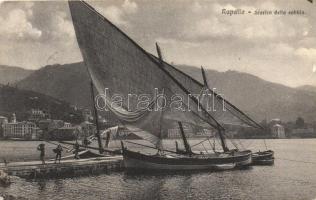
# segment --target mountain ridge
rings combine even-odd
[[[14,84],[19,81],[25,78],[34,72],[34,70],[31,70],[25,69],[21,67],[11,66],[4,65],[0,65],[0,84],[10,84],[10,85]]]
[[[48,112],[52,119],[59,119],[64,120],[68,122],[75,123],[79,123],[83,121],[83,118],[80,110],[77,110],[71,106],[68,102],[62,101],[53,97],[47,95],[32,91],[20,89],[6,85],[0,84],[0,114],[10,118],[14,112],[15,113],[18,121],[27,120],[30,115],[32,109],[39,109]]]
[[[299,116],[306,118],[306,122],[316,119],[316,92],[306,91],[299,88],[293,88],[277,83],[266,81],[254,75],[230,70],[225,72],[221,72],[207,69],[206,73],[210,87],[216,88],[216,92],[221,94],[229,101],[258,121],[265,119],[281,118],[283,121],[294,120]],[[90,79],[83,62],[75,63],[61,65],[52,65],[46,66],[34,72],[29,76],[17,83],[18,88],[27,89],[46,94],[73,104],[85,107],[91,107]],[[194,66],[182,65],[174,66],[202,83],[202,78],[200,69]]]

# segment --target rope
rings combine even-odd
[[[213,151],[213,152],[217,152],[215,151],[216,149],[215,144],[216,146],[214,138],[213,140],[213,146],[211,143],[209,139],[208,138],[208,143],[209,143]]]
[[[203,143],[204,142],[208,140],[209,140],[210,137],[207,138],[193,145],[191,145],[191,148]]]
[[[203,147],[206,152],[207,154],[208,152],[203,143],[201,143]]]
[[[267,147],[266,140],[264,138],[264,144],[267,151],[268,148]]]

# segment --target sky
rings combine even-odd
[[[92,6],[126,33],[146,50],[155,54],[155,42],[159,43],[165,60],[172,63],[199,66],[220,71],[234,70],[252,74],[269,81],[275,82],[294,87],[307,84],[316,86],[316,3],[311,3],[306,0],[233,0],[158,0],[154,1],[146,0],[107,0],[103,1],[87,1]],[[63,64],[81,61],[82,59],[77,43],[67,2],[63,1],[43,1],[11,2],[0,0],[0,64],[21,67],[28,69],[37,69],[50,64]],[[257,10],[283,10],[287,11],[296,10],[303,10],[305,15],[257,15],[251,14],[230,16],[222,14],[222,9],[242,9],[253,12]]]

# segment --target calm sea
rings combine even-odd
[[[240,170],[217,172],[185,173],[162,175],[155,174],[149,175],[130,175],[120,172],[100,175],[61,179],[56,179],[29,181],[14,177],[14,183],[10,186],[6,188],[0,188],[0,194],[9,194],[18,197],[24,197],[28,199],[51,199],[49,200],[66,199],[84,200],[91,199],[113,199],[117,200],[126,199],[166,199],[175,200],[190,199],[194,200],[199,199],[265,199],[269,200],[280,199],[316,199],[316,139],[299,139],[283,140],[267,140],[267,146],[275,151],[275,166],[257,166],[244,170]],[[36,149],[38,142],[18,142],[0,141],[0,159],[5,158],[8,160],[35,160],[38,156]],[[264,150],[264,145],[263,140],[242,140],[237,142],[241,142],[245,148],[256,150]],[[54,145],[47,144],[47,153],[49,157],[53,156],[52,149]],[[165,142],[165,146],[174,146],[174,141],[169,140]],[[192,145],[199,140],[189,141]],[[112,142],[112,146],[118,145],[118,142]],[[204,150],[201,146],[199,150]]]

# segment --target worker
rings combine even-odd
[[[61,145],[59,143],[56,149],[54,149],[55,154],[56,152],[55,163],[57,162],[57,158],[60,164],[60,162],[63,149]]]
[[[42,164],[45,164],[45,144],[42,143],[37,146],[37,150],[40,151],[40,159],[42,162]]]
[[[76,143],[74,145],[74,152],[75,156],[74,157],[75,159],[79,159],[79,155],[78,155],[80,147],[79,143],[78,142],[77,140]]]

